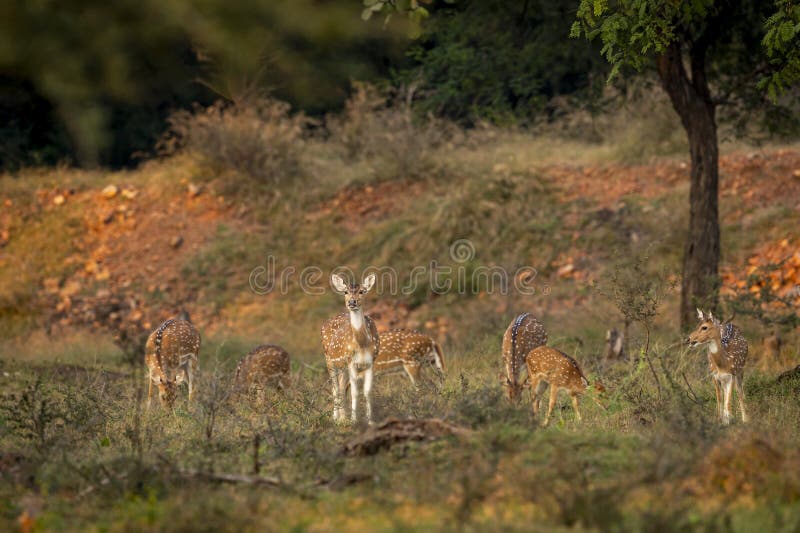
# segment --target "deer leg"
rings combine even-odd
[[[730,403],[732,394],[733,382],[733,375],[726,375],[722,381],[724,401],[723,406],[722,421],[724,425],[728,425],[730,422]]]
[[[558,387],[551,385],[550,389],[550,395],[548,407],[543,426],[547,426],[549,424],[549,420],[557,399]]]
[[[344,418],[343,407],[344,400],[343,395],[342,379],[343,375],[343,371],[335,371],[331,373],[331,377],[333,393],[333,417],[334,421],[339,422]]]
[[[578,394],[573,392],[572,391],[571,396],[573,406],[576,416],[577,421],[580,422],[582,421],[578,406]]]
[[[720,382],[716,376],[712,376],[712,380],[715,389],[716,405],[717,418],[720,420],[722,419],[722,404],[723,406],[722,397]]]
[[[539,412],[540,410],[541,398],[548,384],[540,378],[535,378],[531,383],[532,401],[532,405],[534,417],[538,417]]]
[[[373,368],[370,366],[364,373],[364,378],[363,391],[365,399],[366,411],[366,415],[367,421],[369,425],[373,425],[372,411],[371,400],[371,394],[373,378]]]
[[[184,366],[184,371],[186,378],[188,390],[188,399],[191,403],[194,395],[193,380],[193,369],[191,363],[187,363],[185,367]]]
[[[742,381],[742,375],[734,376],[737,396],[742,417],[742,423],[748,423],[749,419],[745,409],[745,399]]]
[[[153,384],[152,371],[149,371],[148,376],[148,393],[146,405],[147,409],[149,409],[151,405]]]
[[[358,397],[359,393],[358,386],[358,374],[354,364],[348,366],[350,387],[351,405],[351,418],[352,422],[357,422],[358,414]]]
[[[408,364],[404,364],[403,368],[406,374],[410,380],[415,389],[419,390],[419,383],[420,369],[418,365]]]

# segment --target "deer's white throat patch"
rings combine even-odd
[[[364,320],[363,311],[360,309],[355,311],[350,310],[350,321],[351,325],[354,330],[360,330],[364,324]]]
[[[718,346],[716,342],[715,341],[711,341],[709,345],[709,349],[710,353],[715,354],[718,352]]]

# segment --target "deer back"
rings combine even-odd
[[[515,318],[508,327],[503,338],[502,350],[504,362],[510,379],[517,376],[524,363],[525,356],[533,349],[547,343],[547,334],[541,322],[529,313],[523,313]]]
[[[435,343],[432,338],[414,330],[406,329],[387,330],[380,335],[380,350],[374,363],[379,366],[394,362],[420,364],[435,350]]]
[[[200,344],[200,337],[195,327],[188,321],[177,319],[171,319],[166,321],[149,336],[146,345],[146,363],[149,368],[156,369],[160,372],[169,374],[182,365],[193,360],[195,365],[199,354]]]
[[[553,386],[571,390],[584,391],[588,385],[588,381],[576,360],[559,350],[546,346],[539,346],[528,353],[525,360],[530,378],[540,377]]]
[[[736,326],[730,322],[720,324],[720,338],[724,352],[725,370],[729,370],[731,374],[737,375],[741,373],[747,360],[748,352],[748,343],[741,330]]]
[[[259,384],[274,381],[290,374],[290,356],[284,349],[276,345],[260,345],[249,352],[237,365],[235,377],[235,382],[242,385]]]

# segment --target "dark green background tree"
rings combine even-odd
[[[753,93],[757,87],[766,87],[774,100],[778,93],[796,80],[800,61],[798,57],[798,36],[800,32],[800,10],[787,0],[776,2],[694,0],[690,1],[626,0],[581,0],[572,30],[572,37],[584,35],[591,40],[598,39],[603,43],[602,53],[612,66],[611,77],[623,73],[626,66],[639,70],[649,65],[655,66],[662,85],[680,119],[689,139],[691,163],[690,215],[684,255],[680,315],[681,327],[686,328],[694,323],[694,306],[716,309],[720,252],[720,231],[718,207],[719,157],[717,126],[717,108],[721,105],[735,105],[745,108],[768,104],[764,95]]]
[[[579,0],[576,4],[576,18],[569,35],[603,43],[601,53],[611,66],[609,79],[650,68],[655,70],[679,117],[689,139],[691,162],[690,214],[684,254],[680,313],[681,328],[687,329],[694,321],[694,306],[700,306],[716,310],[720,253],[720,232],[718,202],[719,156],[717,110],[720,105],[734,106],[741,126],[757,107],[767,117],[780,118],[783,108],[777,105],[778,96],[800,79],[800,9],[793,0],[767,2],[740,0]],[[418,24],[429,16],[429,11],[416,0],[364,0],[365,13],[390,14],[396,11],[404,12]],[[528,3],[508,0],[500,8],[510,12]]]
[[[130,164],[133,152],[150,150],[165,127],[165,118],[173,109],[189,107],[194,102],[205,104],[255,88],[268,91],[309,112],[324,112],[345,100],[351,79],[368,79],[388,74],[390,64],[401,61],[407,44],[406,34],[362,23],[349,0],[173,0],[167,1],[145,0],[9,0],[0,3],[0,168],[13,169],[22,165],[55,163],[63,159],[86,165],[103,164],[116,166]]]

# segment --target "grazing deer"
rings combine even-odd
[[[435,369],[441,382],[444,378],[444,362],[441,348],[432,338],[416,331],[407,329],[387,330],[380,335],[380,350],[373,363],[375,375],[405,372],[414,387],[418,387],[422,366],[430,366]]]
[[[241,390],[262,389],[268,386],[273,386],[286,390],[290,385],[290,356],[284,349],[276,345],[267,344],[258,346],[252,350],[239,361],[236,368],[234,382],[237,389]]]
[[[571,397],[577,420],[581,422],[581,417],[578,407],[578,396],[584,393],[588,387],[589,383],[578,364],[573,358],[558,350],[547,346],[538,346],[528,353],[525,360],[530,381],[532,400],[532,405],[534,416],[538,416],[541,398],[548,385],[550,386],[550,395],[548,408],[543,425],[547,425],[558,396],[559,390],[565,390]],[[600,393],[606,392],[604,386],[597,381],[594,385],[595,390]]]
[[[506,373],[500,374],[499,378],[506,388],[509,401],[517,402],[525,385],[520,379],[522,370],[525,365],[525,357],[533,348],[547,344],[547,334],[542,324],[531,313],[523,313],[515,318],[508,327],[504,335],[502,345],[502,355]]]
[[[349,376],[351,403],[351,420],[357,422],[358,396],[358,379],[363,376],[363,393],[366,405],[366,415],[368,423],[372,424],[371,392],[373,379],[373,362],[379,352],[380,341],[374,321],[363,313],[363,298],[375,283],[375,274],[367,275],[360,284],[347,285],[340,276],[333,274],[331,278],[331,284],[336,292],[343,294],[347,311],[328,320],[322,325],[321,333],[327,368],[332,381],[333,393],[333,416],[336,421],[344,420],[344,404],[345,382]]]
[[[730,405],[733,387],[735,384],[743,422],[748,422],[748,417],[745,408],[745,398],[742,384],[743,380],[743,371],[748,353],[748,344],[740,329],[731,323],[732,318],[722,323],[710,312],[706,314],[697,308],[698,317],[700,322],[696,330],[689,335],[687,342],[691,348],[708,344],[708,355],[709,367],[714,385],[717,407],[717,414],[725,426],[731,422]]]
[[[191,401],[194,392],[193,383],[193,377],[197,370],[200,341],[200,337],[196,329],[189,321],[177,319],[169,319],[159,326],[148,338],[145,349],[145,363],[148,368],[148,396],[147,407],[151,403],[153,383],[157,385],[161,404],[172,408],[177,394],[177,386],[185,381],[188,386],[188,396]]]

